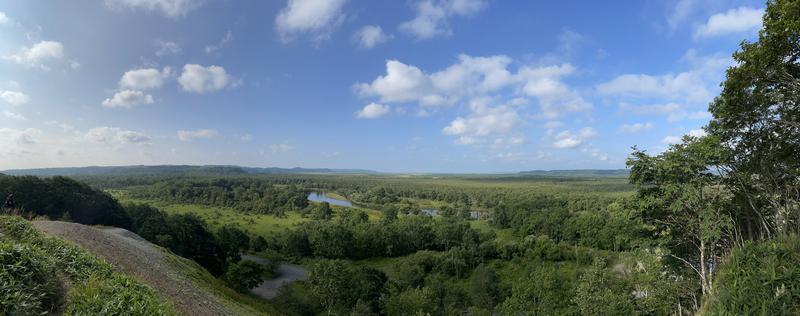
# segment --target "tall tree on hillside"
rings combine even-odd
[[[674,145],[668,151],[656,156],[650,156],[636,149],[627,163],[631,170],[630,179],[637,187],[637,200],[642,211],[645,222],[653,226],[653,233],[669,252],[670,258],[677,260],[676,264],[687,267],[695,273],[700,283],[703,294],[711,293],[715,269],[721,259],[727,252],[735,238],[734,221],[729,212],[732,208],[730,191],[722,183],[722,178],[717,168],[721,151],[716,138],[712,137],[697,138],[686,135],[683,143]]]
[[[744,231],[750,237],[768,237],[789,229],[800,230],[800,0],[775,0],[768,3],[758,41],[752,43],[742,42],[741,50],[732,55],[737,64],[729,69],[721,93],[708,108],[714,117],[709,126],[709,132],[718,138],[727,149],[725,159],[727,182],[750,211],[742,217]]]

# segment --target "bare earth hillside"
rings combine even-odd
[[[225,306],[220,298],[200,287],[175,264],[162,249],[144,240],[132,232],[118,228],[101,229],[79,224],[54,221],[33,221],[34,226],[48,234],[61,237],[75,243],[85,249],[104,259],[121,271],[133,276],[154,288],[161,296],[170,301],[183,315],[235,315],[243,313]]]

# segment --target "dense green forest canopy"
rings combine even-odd
[[[309,279],[282,287],[270,303],[287,315],[669,315],[797,314],[800,309],[800,76],[800,0],[769,0],[758,42],[743,42],[718,96],[708,107],[713,117],[702,137],[687,136],[661,153],[649,153],[635,147],[627,162],[629,174],[618,171],[556,174],[537,171],[512,175],[419,175],[278,173],[241,169],[194,169],[190,172],[148,172],[144,174],[83,174],[76,179],[0,176],[0,193],[14,197],[4,210],[127,228],[183,257],[191,258],[242,292],[259,283],[259,266],[240,260],[245,252],[302,265],[309,270]],[[265,235],[249,232],[233,223],[207,221],[193,213],[170,213],[147,204],[119,203],[102,189],[115,189],[120,198],[192,208],[209,207],[249,220],[292,217],[297,220]],[[307,201],[308,192],[327,192],[354,203],[354,208]]]

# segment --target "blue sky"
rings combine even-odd
[[[329,0],[234,1],[230,0],[103,0],[45,1],[9,0],[0,2],[0,169],[97,165],[162,164],[230,164],[252,166],[362,168],[394,172],[506,172],[537,169],[622,168],[633,144],[657,153],[686,133],[699,135],[708,119],[707,105],[719,91],[719,85],[740,41],[756,37],[764,7],[763,1],[590,1],[411,0],[405,1]]]

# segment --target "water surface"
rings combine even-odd
[[[308,201],[319,202],[327,202],[332,205],[347,207],[353,207],[352,203],[349,201],[337,199],[329,197],[323,192],[311,192],[308,196]]]

